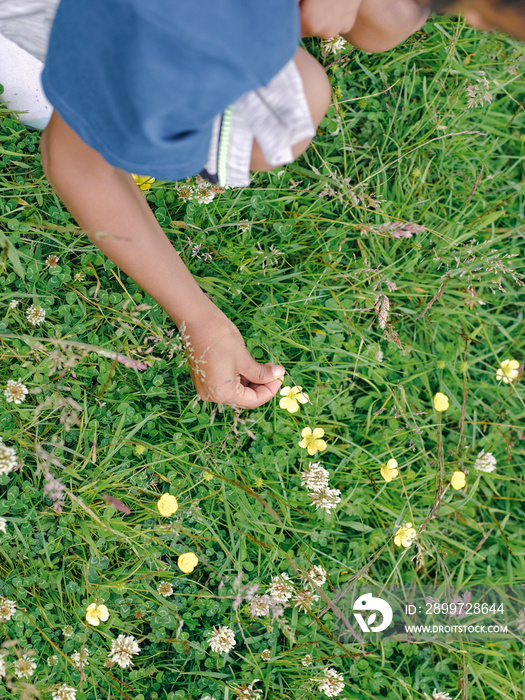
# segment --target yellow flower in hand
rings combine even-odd
[[[398,529],[394,537],[394,541],[397,546],[410,547],[417,535],[417,533],[413,526],[411,522],[405,522],[403,526]]]
[[[177,564],[179,568],[185,573],[190,573],[194,570],[198,563],[198,558],[193,552],[190,552],[179,555]]]
[[[466,485],[466,477],[463,471],[455,471],[451,479],[451,485],[453,489],[458,490],[463,489]]]
[[[152,184],[155,180],[155,178],[147,176],[141,176],[133,174],[132,176],[134,180],[141,190],[145,191],[150,189]]]
[[[381,474],[387,483],[391,481],[396,478],[399,474],[398,463],[395,459],[391,458],[386,464],[386,465],[381,468]]]
[[[164,493],[157,503],[158,508],[161,514],[168,517],[174,514],[178,509],[178,503],[176,498],[170,494]]]
[[[326,449],[327,445],[325,441],[321,439],[324,435],[324,430],[320,428],[316,428],[313,430],[309,427],[303,429],[301,434],[303,439],[298,443],[300,447],[307,449],[310,456],[315,455],[319,451],[323,451]]]
[[[500,364],[500,368],[496,371],[496,377],[498,381],[503,381],[503,383],[507,384],[518,378],[519,374],[519,362],[516,360],[511,360],[507,359]]]
[[[444,394],[439,392],[434,395],[434,406],[437,412],[442,412],[449,408],[449,398]]]
[[[279,402],[279,406],[291,413],[296,413],[299,409],[299,403],[304,404],[308,402],[309,398],[307,394],[302,392],[302,386],[296,386],[294,387],[283,387],[280,392],[281,398]]]
[[[90,624],[96,626],[100,625],[100,621],[107,621],[109,617],[109,613],[108,608],[104,605],[98,605],[93,603],[88,606],[86,614],[86,621]]]

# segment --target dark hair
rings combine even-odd
[[[457,4],[457,0],[430,0],[429,5],[431,12],[438,13],[443,13]],[[521,9],[525,10],[525,0],[496,0],[496,4],[504,5],[517,6]]]

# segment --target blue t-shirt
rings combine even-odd
[[[131,172],[168,180],[177,180],[200,172],[206,163],[213,118],[245,93],[266,84],[295,54],[300,36],[297,0],[61,0],[53,26],[42,81],[46,95],[63,119],[87,144],[95,149],[111,164]]]

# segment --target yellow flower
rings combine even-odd
[[[392,458],[386,464],[386,465],[381,468],[381,474],[387,483],[391,481],[396,478],[399,474],[398,464],[396,460]]]
[[[455,471],[451,479],[451,485],[453,489],[458,490],[463,489],[466,485],[466,477],[463,471]]]
[[[323,451],[326,449],[327,445],[325,441],[321,439],[324,435],[324,430],[320,428],[316,428],[313,430],[309,427],[303,429],[301,433],[303,440],[298,443],[300,447],[307,449],[310,456],[315,455],[317,451]]]
[[[194,570],[198,563],[198,558],[193,552],[190,552],[179,555],[177,564],[179,568],[185,573],[190,573]]]
[[[449,398],[444,394],[439,392],[434,395],[434,406],[437,412],[442,412],[449,408]]]
[[[507,384],[514,380],[518,378],[519,374],[519,362],[516,360],[511,360],[507,359],[501,363],[499,368],[496,373],[496,377],[498,381],[502,381]]]
[[[170,494],[164,493],[157,503],[158,508],[161,514],[168,517],[174,514],[178,509],[178,503],[176,498]]]
[[[403,526],[398,529],[394,537],[394,541],[397,546],[402,546],[408,548],[413,542],[417,535],[416,531],[413,527],[413,524],[410,522],[405,522]]]
[[[96,626],[98,626],[101,620],[104,621],[108,620],[109,616],[108,608],[104,605],[98,605],[93,603],[88,606],[86,614],[86,619],[89,624]]]
[[[280,394],[283,398],[280,399],[279,406],[291,413],[297,412],[299,408],[299,403],[304,404],[308,402],[309,398],[307,394],[302,392],[302,386],[296,386],[294,387],[285,387],[281,389]]]
[[[155,178],[147,176],[141,176],[133,174],[132,176],[134,180],[141,190],[149,190],[151,187],[151,183],[155,182]]]

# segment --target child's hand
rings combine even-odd
[[[280,379],[284,374],[284,368],[269,363],[264,365],[257,363],[246,349],[242,336],[234,324],[218,309],[214,307],[213,313],[205,319],[181,324],[180,330],[186,350],[191,376],[199,397],[204,400],[227,405],[237,408],[255,408],[265,403],[275,396],[281,385]]]
[[[325,39],[350,32],[355,23],[361,0],[300,0],[299,6],[302,36],[317,36]]]

